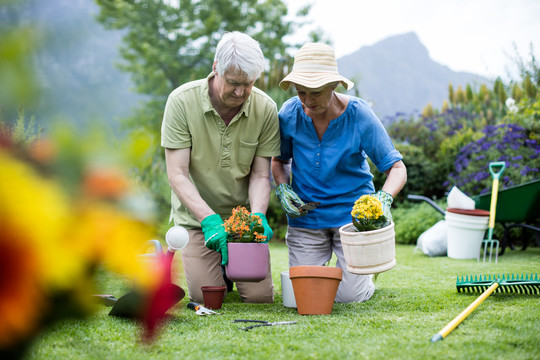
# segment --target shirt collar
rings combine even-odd
[[[211,103],[209,95],[209,81],[213,76],[214,78],[214,74],[215,73],[211,72],[203,83],[203,86],[201,86],[201,93],[203,108],[203,112],[206,113],[210,111],[215,111]]]

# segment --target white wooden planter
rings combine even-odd
[[[394,224],[392,221],[390,225],[380,229],[370,231],[358,232],[351,223],[343,226],[339,229],[344,255],[347,266],[347,270],[352,273],[362,275],[379,273],[390,270],[396,265],[395,254],[395,239]]]

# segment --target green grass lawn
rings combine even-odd
[[[287,269],[287,247],[281,243],[271,243],[273,277],[276,295],[274,304],[243,304],[236,292],[228,294],[219,316],[198,316],[186,307],[187,298],[170,311],[171,317],[154,345],[141,345],[138,339],[138,327],[134,322],[108,316],[109,308],[102,306],[96,314],[85,320],[68,320],[57,324],[41,337],[31,350],[29,358],[34,359],[304,359],[540,359],[540,295],[504,294],[494,293],[489,297],[443,341],[431,343],[430,338],[476,299],[479,293],[470,294],[456,293],[456,275],[506,273],[540,273],[540,248],[530,248],[525,251],[507,250],[497,263],[478,263],[474,260],[457,260],[444,257],[431,258],[415,251],[413,246],[397,245],[396,250],[397,267],[378,276],[374,297],[366,303],[335,304],[331,315],[299,316],[295,309],[282,307],[280,273]],[[240,324],[230,322],[235,319],[251,319],[277,321],[298,321],[295,325],[256,328],[247,332],[239,330]],[[127,289],[128,281],[101,274],[102,291],[120,297]],[[177,254],[175,264],[176,269],[181,272],[181,264]],[[176,283],[186,289],[183,279],[178,275]]]

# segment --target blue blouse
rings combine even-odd
[[[349,97],[349,102],[344,113],[337,118],[331,121],[320,142],[311,118],[304,112],[300,99],[296,96],[285,102],[279,113],[281,140],[281,154],[278,158],[282,160],[292,159],[292,187],[302,200],[306,202],[318,201],[322,204],[303,217],[287,219],[290,226],[314,229],[322,229],[341,226],[351,222],[351,212],[354,202],[358,197],[375,191],[367,158],[368,156],[380,172],[384,172],[391,168],[394,163],[402,159],[402,155],[395,149],[383,125],[365,101],[356,97]]]

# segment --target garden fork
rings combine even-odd
[[[498,263],[499,241],[493,239],[493,233],[495,221],[497,199],[498,193],[499,179],[505,168],[505,162],[491,162],[489,165],[489,170],[492,175],[493,179],[492,192],[490,208],[490,213],[488,233],[488,239],[483,240],[482,244],[483,252],[483,262],[485,262],[488,249],[488,247],[490,248],[489,257],[489,263],[491,260],[494,245],[496,249],[495,256],[495,263]],[[500,169],[497,171],[493,170],[497,167]],[[479,263],[480,257],[480,253],[477,260]]]

